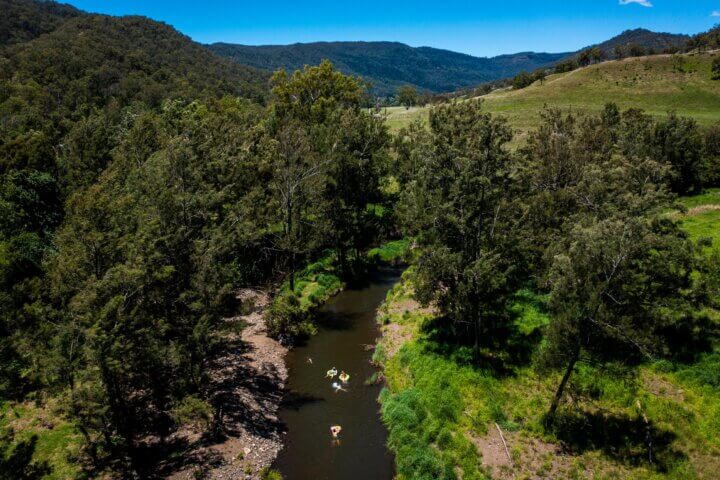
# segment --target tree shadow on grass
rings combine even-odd
[[[38,439],[37,435],[32,435],[29,439],[17,442],[13,447],[9,447],[13,442],[13,436],[12,432],[0,432],[0,478],[5,479],[32,480],[44,478],[53,472],[47,462],[33,461]],[[5,450],[11,450],[6,454]]]
[[[508,322],[505,327],[493,329],[492,335],[483,335],[480,340],[479,349],[475,349],[473,341],[474,337],[472,326],[454,324],[445,317],[438,316],[428,319],[422,326],[420,330],[425,338],[424,346],[427,351],[449,358],[460,365],[470,366],[490,372],[495,376],[500,378],[514,375],[518,368],[529,365],[536,350],[542,339],[542,332],[539,328],[529,333],[524,333],[515,325]]]
[[[684,453],[671,447],[676,437],[675,433],[660,428],[651,421],[647,423],[642,418],[603,412],[593,412],[576,409],[565,409],[557,412],[552,428],[553,433],[563,444],[566,449],[576,453],[582,453],[588,451],[600,451],[609,458],[629,466],[650,466],[660,472],[666,472],[674,465],[687,458]]]

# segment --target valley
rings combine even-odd
[[[132,2],[0,0],[0,480],[109,480],[164,479],[323,480],[372,478],[379,480],[712,480],[720,465],[720,26],[708,28],[694,6],[635,0],[604,4],[524,3],[523,14],[467,4],[462,10],[489,30],[472,30],[449,4],[405,11],[390,3],[377,10],[321,5],[211,4]],[[437,29],[488,56],[411,45],[446,44]],[[333,41],[328,31],[356,38],[359,27],[371,39],[380,31],[405,41]],[[661,33],[655,16],[688,17],[682,33]],[[321,41],[257,46],[242,39],[306,38],[316,34]],[[478,40],[494,33],[504,55]],[[617,21],[617,28],[588,21],[601,14]],[[559,53],[526,52],[528,45]]]

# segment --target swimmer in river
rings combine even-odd
[[[334,389],[336,393],[339,391],[346,391],[339,383],[335,382],[332,383],[332,388]]]
[[[330,431],[333,438],[338,438],[339,435],[342,429],[342,427],[338,425],[334,425],[330,427]]]
[[[326,377],[332,378],[331,379],[335,377],[337,374],[338,373],[336,368],[334,367],[326,372]]]
[[[312,358],[311,357],[307,357],[307,360],[306,360],[308,364],[312,364],[313,362]]]
[[[347,383],[349,380],[350,376],[346,373],[343,371],[342,371],[339,376],[340,381],[343,383]]]

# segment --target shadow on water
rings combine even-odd
[[[401,271],[396,269],[384,269],[369,275],[365,281],[355,284],[329,301],[318,315],[319,333],[304,344],[294,349],[288,354],[287,361],[290,372],[286,395],[279,415],[286,428],[285,445],[273,467],[279,470],[286,480],[368,480],[391,480],[394,475],[393,459],[386,448],[387,432],[379,417],[379,407],[377,400],[381,386],[363,384],[376,371],[370,362],[372,352],[366,346],[375,344],[379,333],[376,321],[376,312],[389,290],[399,279]],[[350,374],[350,380],[343,390],[336,392],[331,385],[339,379],[326,378],[326,372],[333,367]],[[331,425],[342,425],[342,431],[339,441],[333,442],[329,431]]]

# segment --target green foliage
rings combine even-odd
[[[263,468],[265,469],[261,470],[260,475],[262,480],[283,480],[282,476],[278,471],[269,469],[270,468]]]
[[[711,69],[712,75],[713,80],[720,80],[720,57],[718,57],[713,60]]]
[[[396,97],[398,102],[407,108],[414,106],[418,103],[418,94],[416,88],[410,85],[405,85],[400,87],[399,87],[396,93]]]
[[[516,288],[516,263],[512,260],[515,252],[511,234],[516,220],[515,211],[507,196],[510,186],[511,158],[505,146],[513,134],[504,121],[483,112],[481,102],[464,102],[434,109],[431,114],[429,141],[416,144],[417,158],[422,159],[403,195],[405,228],[410,234],[417,232],[422,255],[418,262],[418,297],[423,303],[436,305],[446,317],[449,329],[470,329],[476,349],[482,344],[491,345],[498,340],[497,336],[505,327],[505,311],[509,296]]]
[[[578,64],[575,60],[569,59],[558,63],[555,67],[555,74],[567,73],[572,71],[578,68]]]
[[[707,50],[714,50],[720,48],[720,26],[716,26],[705,32],[701,33],[693,37],[688,44],[688,49],[697,49],[702,51]]]
[[[314,334],[316,329],[312,321],[312,313],[345,286],[338,274],[335,254],[327,251],[324,256],[297,273],[293,273],[294,283],[294,290],[291,286],[290,281],[286,281],[281,288],[279,294],[275,297],[268,313],[268,333],[273,336],[305,337]]]
[[[180,426],[191,425],[197,428],[204,429],[208,427],[212,419],[213,413],[213,409],[211,405],[194,395],[189,395],[178,402],[172,407],[170,415],[175,423]]]
[[[377,261],[387,263],[402,261],[407,260],[410,251],[411,239],[400,239],[402,240],[391,241],[370,250],[367,254],[367,258],[371,261]]]
[[[303,337],[309,335],[312,331],[307,309],[303,309],[297,295],[293,292],[283,292],[275,298],[268,312],[268,334],[276,337],[282,335],[287,335],[295,337]]]
[[[52,2],[38,2],[31,0],[3,0],[1,4],[4,14],[0,21],[0,45],[16,44],[26,42],[43,34],[51,32],[64,22],[72,18],[79,16],[82,12],[67,4]]]
[[[515,76],[512,82],[513,88],[517,90],[520,90],[529,86],[536,81],[534,77],[528,73],[524,71]]]
[[[692,193],[700,193],[702,189],[703,159],[703,139],[696,122],[692,119],[679,117],[671,112],[666,119],[655,126],[655,136],[654,143],[657,149],[654,158],[667,163],[671,166],[672,172],[671,187],[672,191],[680,195],[686,195]]]
[[[277,71],[272,79],[274,100],[273,105],[277,115],[281,117],[289,116],[299,120],[320,123],[326,122],[337,109],[357,108],[362,104],[363,86],[356,78],[346,76],[336,70],[330,62],[326,60],[314,67],[306,66],[302,71],[296,70],[289,78],[284,70]]]

